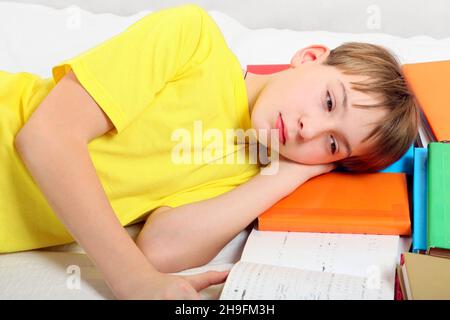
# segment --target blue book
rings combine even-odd
[[[399,173],[405,173],[409,175],[413,175],[414,161],[414,144],[410,146],[410,147],[401,158],[389,166],[378,172]],[[339,167],[333,171],[337,172],[346,172],[348,171],[343,168]]]
[[[405,173],[409,175],[412,175],[414,170],[414,145],[411,145],[411,146],[400,159],[395,162],[386,168],[380,171],[381,172],[401,173]]]
[[[428,152],[427,148],[420,148],[416,147],[414,150],[414,165],[413,188],[413,233],[412,237],[413,243],[413,252],[417,252],[420,250],[427,250],[427,168]]]

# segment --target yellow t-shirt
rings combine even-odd
[[[106,134],[91,141],[87,146],[100,180],[115,212],[123,226],[143,220],[151,210],[161,206],[175,207],[220,195],[247,181],[259,172],[259,165],[249,161],[226,161],[225,157],[236,156],[246,146],[224,136],[227,130],[240,128],[245,130],[251,127],[246,88],[240,64],[235,55],[231,52],[214,20],[200,7],[190,4],[157,11],[147,15],[107,41],[53,67],[52,78],[44,79],[26,72],[12,74],[0,71],[0,156],[2,163],[0,171],[1,194],[0,199],[0,252],[12,252],[68,243],[74,240],[54,213],[24,165],[13,146],[14,137],[46,95],[71,68],[83,86],[113,122],[115,128]],[[204,154],[210,145],[221,145],[215,137],[223,137],[222,152]]]

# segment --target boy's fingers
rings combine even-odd
[[[194,288],[195,290],[200,291],[212,285],[223,283],[226,279],[229,273],[229,270],[225,271],[210,271],[194,275],[186,276],[185,275],[185,279],[189,281]]]
[[[187,296],[182,298],[184,300],[188,299],[189,300],[199,300],[201,299],[200,295],[196,290],[191,288],[192,289],[192,293],[191,291]]]

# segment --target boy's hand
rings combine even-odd
[[[230,271],[209,271],[203,273],[192,275],[176,275],[161,273],[154,275],[147,281],[143,280],[137,288],[128,288],[131,293],[117,296],[119,299],[138,300],[200,300],[199,290],[200,291],[212,285],[223,283],[226,279]]]
[[[336,168],[336,165],[331,163],[325,164],[316,164],[312,165],[308,164],[303,164],[292,161],[280,155],[279,164],[279,168],[282,174],[298,176],[306,178],[308,180],[314,177],[331,171]]]
[[[280,155],[276,163],[272,163],[267,167],[266,167],[261,170],[268,170],[262,174],[275,176],[282,181],[282,186],[285,187],[287,192],[291,192],[295,189],[300,185],[310,179],[314,177],[331,171],[336,168],[336,165],[331,163],[325,164],[317,164],[313,165],[298,163],[290,160]],[[273,165],[273,167],[271,168],[268,167]]]

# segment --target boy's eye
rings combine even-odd
[[[333,102],[330,95],[329,91],[327,91],[326,100],[326,104],[329,112],[331,112],[333,107]]]
[[[334,155],[336,152],[337,147],[336,146],[336,142],[333,136],[331,135],[330,134],[331,149],[331,153]]]

